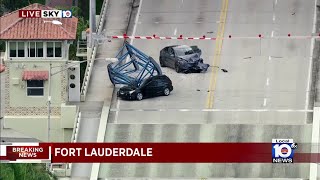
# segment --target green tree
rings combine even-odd
[[[35,3],[45,4],[45,0],[0,0],[0,6],[1,4],[0,11],[0,16],[4,14],[2,13],[10,12],[21,8],[29,5]]]
[[[32,164],[28,163],[24,164],[9,164],[1,163],[0,166],[1,171],[0,175],[0,179],[9,180],[45,180],[58,179],[53,175],[47,171],[44,164]]]
[[[55,9],[64,10],[71,10],[72,12],[72,16],[78,17],[81,16],[81,9],[80,8],[76,6],[71,6],[73,7],[69,8],[62,6],[56,6]]]

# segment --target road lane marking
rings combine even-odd
[[[177,28],[175,28],[174,33],[175,36],[177,33]]]
[[[222,7],[220,15],[219,23],[220,22],[217,33],[217,39],[215,45],[215,51],[213,61],[213,66],[219,67],[220,63],[223,40],[225,25],[227,14],[229,0],[223,0]],[[209,108],[213,108],[214,94],[217,78],[217,76],[219,68],[213,68],[212,73],[210,80],[209,91],[207,99],[206,107]]]
[[[273,21],[275,21],[276,17],[274,13],[273,16]]]
[[[171,111],[176,112],[299,112],[304,113],[308,112],[312,112],[315,110],[309,109],[305,110],[305,109],[265,109],[171,109],[173,108],[167,109],[155,109],[157,108],[151,109],[137,109],[131,108],[133,109],[127,108],[123,108],[119,109],[115,108],[110,109],[111,112],[121,111],[124,112],[167,112]]]
[[[269,86],[269,78],[267,78],[266,81],[266,85]]]
[[[266,106],[267,101],[266,97],[265,99],[264,97],[263,106]]]
[[[272,30],[271,35],[272,38],[274,35],[274,30]]]

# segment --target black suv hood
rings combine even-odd
[[[198,53],[192,53],[194,54],[190,54],[181,56],[178,56],[183,59],[197,58],[200,58],[200,54]]]
[[[131,91],[136,89],[136,87],[130,86],[123,86],[125,87],[121,87],[120,90],[123,91]]]
[[[195,53],[193,54],[181,56],[178,57],[188,62],[189,63],[193,64],[194,63],[198,63],[200,60],[201,59],[199,54],[197,53]]]

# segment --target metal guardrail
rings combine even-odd
[[[81,124],[81,111],[80,113],[79,108],[78,106],[74,125],[72,136],[71,139],[71,143],[74,143],[78,141],[79,132]],[[67,168],[71,169],[70,170],[71,172],[72,167],[72,163],[67,163]]]
[[[87,41],[85,40],[78,40],[77,47],[77,49],[76,56],[81,57],[86,57],[87,55]]]
[[[93,48],[91,56],[89,60],[88,61],[86,69],[82,86],[81,91],[81,101],[85,101],[88,88],[92,72],[92,70],[94,63],[98,46],[98,44],[97,43],[93,43]],[[108,0],[104,0],[99,18],[99,22],[97,26],[97,34],[99,35],[102,31],[103,26],[104,24],[105,16],[107,8]]]
[[[77,114],[75,121],[72,135],[71,140],[72,143],[74,143],[78,141],[78,136],[79,132],[78,134],[80,128],[81,116],[81,111],[80,113],[79,109],[78,107],[77,111],[76,115]]]

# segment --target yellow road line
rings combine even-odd
[[[225,23],[227,15],[229,0],[221,0],[223,1],[220,15],[220,21],[217,34],[217,39],[216,39],[214,55],[213,61],[212,74],[210,80],[209,91],[207,99],[206,108],[212,108],[213,106],[214,97],[214,93],[216,85],[217,77],[219,68],[216,68],[220,66],[221,53],[223,41],[223,39],[222,39],[224,35]]]

